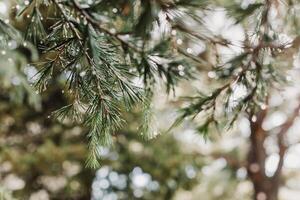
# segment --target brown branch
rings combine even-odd
[[[90,56],[85,48],[83,42],[82,44],[82,39],[76,28],[75,28],[73,23],[70,21],[69,17],[68,17],[58,1],[56,0],[52,0],[52,1],[57,7],[62,15],[64,19],[71,29],[71,30],[75,36],[78,40],[80,45],[84,52],[84,53],[88,60],[89,64],[93,65],[94,64],[93,60]]]
[[[196,56],[193,55],[186,52],[182,49],[181,48],[177,48],[178,52],[183,55],[187,57],[188,58],[189,58],[197,63],[203,64],[206,68],[207,66],[207,70],[212,68],[211,64],[201,59]]]
[[[82,8],[81,7],[79,3],[75,0],[72,0],[72,2],[74,6],[86,19],[90,24],[96,27],[103,32],[111,36],[117,40],[123,45],[131,49],[136,52],[141,53],[143,53],[143,51],[125,40],[121,37],[120,38],[120,34],[116,33],[116,34],[103,27],[101,24],[101,22],[93,18],[87,11]]]

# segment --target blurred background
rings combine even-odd
[[[123,199],[164,200],[172,199],[177,200],[248,200],[253,199],[253,185],[247,174],[247,158],[249,150],[250,122],[246,117],[241,116],[234,127],[221,132],[213,129],[209,134],[209,138],[205,138],[196,131],[197,118],[194,123],[186,121],[179,127],[168,133],[163,133],[172,123],[176,117],[176,110],[178,104],[174,97],[164,95],[164,88],[160,89],[154,97],[154,102],[153,114],[155,118],[152,125],[153,136],[152,140],[146,140],[140,135],[138,128],[142,122],[142,114],[139,108],[125,114],[127,123],[120,131],[114,134],[112,147],[100,148],[102,159],[100,168],[95,170],[87,168],[85,164],[87,153],[87,140],[86,135],[88,131],[82,125],[66,120],[62,123],[52,118],[51,112],[67,104],[68,100],[63,94],[65,89],[64,84],[67,75],[57,76],[51,87],[40,95],[32,95],[33,102],[40,98],[42,105],[36,105],[37,109],[33,109],[31,105],[21,103],[27,94],[24,90],[23,83],[14,73],[2,70],[2,66],[11,66],[10,62],[2,61],[0,69],[0,199],[9,200],[19,199],[40,200],[61,200],[65,199],[84,200],[88,199],[97,200],[112,200]],[[265,172],[268,177],[273,176],[276,170],[280,159],[275,130],[289,120],[289,115],[297,104],[299,73],[299,54],[291,59],[294,69],[289,71],[287,79],[293,84],[288,85],[278,91],[271,91],[268,107],[270,111],[262,124],[263,129],[270,132],[264,143],[267,154],[265,165]],[[286,140],[289,146],[284,158],[282,173],[283,178],[279,192],[279,199],[286,200],[300,200],[300,146],[298,142],[300,138],[300,120],[297,116],[294,124],[289,128]],[[244,39],[242,27],[233,23],[231,19],[226,16],[221,8],[206,18],[214,32],[218,32],[234,42]],[[192,83],[183,81],[176,90],[176,95],[183,96],[198,88],[205,88],[208,92],[212,83],[213,73],[207,73]],[[26,65],[23,72],[30,83],[38,69],[30,65]],[[7,1],[0,0],[0,14],[7,17],[10,8]],[[239,52],[240,48],[222,49],[224,54],[233,54]],[[190,45],[194,51],[202,51],[204,47]],[[266,196],[262,194],[254,198],[258,200],[266,200]],[[257,166],[253,165],[250,169],[256,170]],[[237,94],[242,93],[242,88]],[[177,43],[183,43],[180,39]]]

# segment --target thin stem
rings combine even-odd
[[[72,2],[76,9],[85,17],[88,22],[94,26],[95,26],[101,31],[111,36],[116,39],[123,45],[131,49],[136,52],[141,53],[143,53],[143,51],[135,46],[127,42],[127,41],[120,37],[120,34],[114,33],[113,33],[107,29],[102,26],[100,21],[97,20],[92,17],[89,13],[84,10],[76,0],[72,0]]]

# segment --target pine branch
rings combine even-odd
[[[87,12],[82,8],[76,0],[71,0],[74,6],[86,19],[89,23],[96,27],[101,31],[111,36],[117,40],[123,45],[134,51],[139,53],[141,54],[144,52],[140,49],[139,49],[126,41],[119,36],[121,35],[113,33],[106,29],[107,28],[102,27],[101,22],[96,20]]]

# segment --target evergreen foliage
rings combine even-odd
[[[39,98],[27,81],[23,71],[28,68],[27,63],[39,71],[30,81],[38,91],[42,92],[51,86],[58,76],[65,85],[63,92],[69,100],[69,104],[55,111],[53,115],[62,120],[71,119],[84,123],[90,130],[88,134],[90,153],[87,164],[93,167],[98,166],[99,146],[111,144],[111,137],[123,124],[123,113],[137,105],[142,106],[145,110],[142,131],[145,136],[149,135],[151,116],[151,100],[157,83],[161,82],[165,83],[167,93],[174,92],[175,87],[180,79],[189,79],[197,77],[197,72],[209,71],[219,85],[209,94],[200,93],[187,99],[189,106],[180,109],[179,117],[172,127],[176,126],[186,118],[194,118],[200,113],[206,113],[204,123],[198,128],[205,136],[211,124],[217,125],[224,119],[230,128],[241,112],[251,115],[264,106],[269,89],[285,81],[282,71],[287,70],[275,64],[282,61],[282,53],[298,47],[297,39],[285,42],[280,40],[276,28],[271,25],[269,12],[275,1],[258,1],[243,8],[238,4],[226,1],[186,0],[140,0],[90,1],[68,0],[32,0],[20,2],[16,5],[12,22],[0,21],[1,43],[1,62],[10,63],[9,67],[1,68],[0,75],[9,80],[18,79],[17,87],[2,83],[3,87],[14,87],[19,98],[11,98],[21,101],[28,101],[39,109]],[[214,35],[202,19],[216,6],[222,6],[227,10],[229,15],[236,19],[234,23],[243,25],[247,34],[241,45],[242,52],[228,61],[219,60],[218,47],[232,47],[238,45],[219,35]],[[213,58],[208,59],[202,54],[197,55],[189,45],[196,42],[205,43],[206,49],[213,52]],[[286,7],[292,10],[297,6],[297,2],[289,1]],[[243,91],[244,94],[236,98],[237,90]],[[299,22],[295,13],[295,27]],[[142,78],[142,85],[135,82]],[[216,109],[217,105],[221,105],[221,109]],[[17,24],[20,19],[24,24]]]

